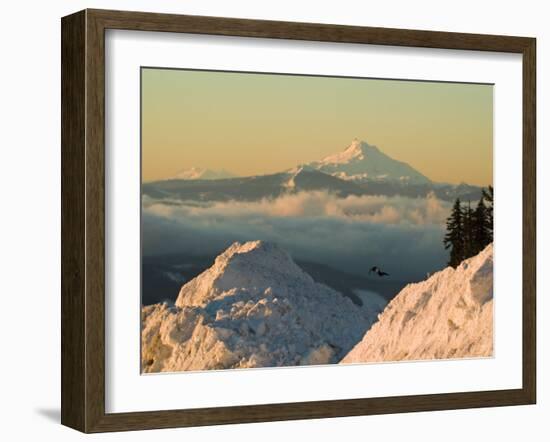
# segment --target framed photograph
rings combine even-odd
[[[534,38],[99,10],[87,10],[62,18],[62,423],[84,432],[97,432],[530,404],[536,401],[535,290],[536,275],[535,42]]]

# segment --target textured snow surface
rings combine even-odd
[[[274,244],[258,241],[243,243],[235,243],[217,257],[213,266],[183,286],[174,306],[158,304],[142,308],[142,370],[148,372],[322,364],[338,362],[361,338],[376,319],[377,310],[370,307],[358,307],[347,298],[327,286],[317,283],[294,263],[287,253]]]
[[[474,357],[487,357],[493,354],[493,245],[491,244],[476,256],[464,261],[456,270],[450,267],[435,274],[425,281],[407,286],[391,301],[379,316],[379,321],[367,332],[362,340],[342,359],[344,363]]]
[[[355,139],[345,150],[329,156],[317,162],[310,163],[309,166],[323,172],[337,177],[341,179],[358,182],[364,182],[369,180],[384,181],[391,181],[406,184],[428,184],[432,182],[429,179],[404,162],[398,161],[391,158],[379,150],[376,146],[370,145],[366,142]]]

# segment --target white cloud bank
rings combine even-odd
[[[379,196],[350,196],[341,198],[327,192],[316,191],[284,195],[275,199],[263,199],[259,201],[247,202],[236,201],[224,202],[203,203],[162,200],[155,200],[144,196],[143,204],[146,212],[157,216],[169,218],[192,217],[217,217],[248,218],[258,216],[281,217],[325,217],[343,219],[350,221],[392,224],[442,224],[448,215],[450,208],[450,204],[439,199],[432,193],[425,198],[410,198],[398,196],[391,197]]]
[[[326,192],[303,192],[281,196],[272,200],[265,199],[257,202],[222,202],[206,203],[143,199],[142,240],[144,254],[180,253],[202,255],[216,254],[235,241],[264,240],[276,242],[290,252],[295,259],[318,262],[357,274],[364,274],[370,265],[378,265],[386,269],[393,276],[404,280],[424,278],[427,272],[432,272],[445,266],[447,254],[443,247],[444,222],[450,211],[450,204],[430,195],[424,198],[369,196],[351,196],[340,198]]]

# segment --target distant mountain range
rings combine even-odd
[[[204,169],[196,167],[191,168],[182,170],[169,179],[180,180],[213,180],[218,179],[231,178],[235,176],[231,173],[223,169],[219,170]]]
[[[373,195],[419,197],[424,197],[432,191],[438,198],[449,201],[459,197],[463,200],[478,200],[481,194],[481,188],[463,183],[458,185],[434,182],[407,164],[389,157],[378,148],[363,141],[354,140],[345,150],[320,160],[278,173],[246,177],[233,177],[230,172],[193,168],[183,171],[171,179],[145,183],[141,186],[143,194],[153,198],[204,201],[252,201],[264,198],[275,198],[284,194],[306,191],[326,191],[341,197],[352,195]]]

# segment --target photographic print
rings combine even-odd
[[[141,77],[141,371],[147,373],[492,357],[493,345],[493,84],[461,83],[143,67]]]

